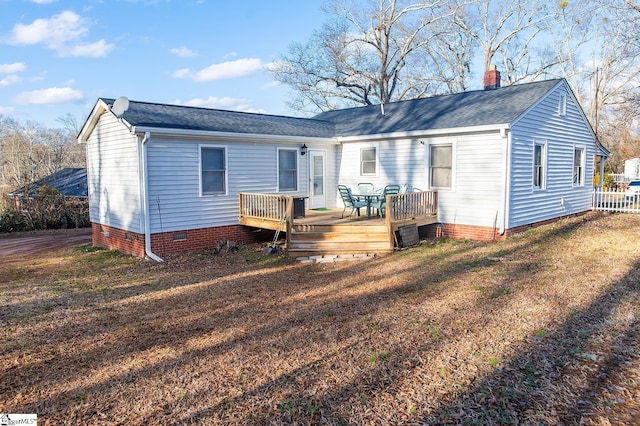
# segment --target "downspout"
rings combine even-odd
[[[509,130],[505,128],[502,132],[506,133],[507,140],[505,158],[505,178],[503,196],[503,218],[502,225],[498,232],[499,235],[501,236],[505,235],[510,205],[510,192],[511,170],[511,154],[512,134]]]
[[[603,189],[604,180],[605,166],[605,162],[608,161],[608,157],[602,156],[600,156],[599,169],[599,181],[598,186],[599,190]],[[596,154],[598,151],[598,146],[596,142],[595,146],[596,150]],[[596,157],[595,155],[594,158]]]
[[[140,164],[142,172],[141,175],[142,210],[143,210],[142,215],[144,223],[145,245],[145,255],[157,262],[163,262],[162,258],[151,251],[151,240],[150,221],[148,191],[147,185],[148,177],[146,160],[147,156],[147,152],[146,145],[150,138],[150,132],[145,132],[141,142],[141,151]]]

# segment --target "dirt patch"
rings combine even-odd
[[[0,235],[0,259],[5,259],[11,257],[32,255],[45,253],[57,249],[91,243],[91,228],[80,228],[81,229],[47,231],[20,233],[5,235]]]

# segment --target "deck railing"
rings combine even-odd
[[[240,193],[240,213],[241,217],[250,218],[256,218],[269,220],[280,221],[286,218],[287,210],[287,202],[290,197],[282,195],[274,194],[246,193]]]
[[[391,222],[436,215],[438,211],[438,202],[437,191],[421,191],[419,192],[412,192],[393,195],[387,195],[386,204],[386,213]]]

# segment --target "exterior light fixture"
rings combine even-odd
[[[306,144],[303,144],[301,148],[301,154],[302,156],[306,155],[307,151],[308,148],[307,148]]]

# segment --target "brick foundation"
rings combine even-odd
[[[92,243],[94,247],[103,247],[109,249],[114,249],[126,254],[134,255],[140,257],[145,257],[145,251],[144,246],[145,244],[144,235],[139,234],[127,231],[117,228],[92,222]]]
[[[498,235],[498,229],[494,228],[455,224],[434,224],[421,227],[420,232],[420,237],[431,238],[447,238],[458,239],[462,238],[483,241],[503,240],[509,236],[525,231],[529,229],[549,224],[560,220],[564,218],[579,216],[588,212],[569,215],[537,222],[508,229],[503,235]]]
[[[151,246],[154,253],[160,256],[215,247],[218,242],[228,240],[244,244],[254,243],[257,239],[255,233],[249,228],[239,225],[226,226],[151,234]],[[92,240],[93,246],[119,250],[124,253],[140,257],[145,257],[145,236],[140,234],[92,222]]]
[[[498,229],[494,228],[455,224],[434,224],[432,225],[425,226],[420,231],[420,236],[428,238],[441,238],[464,239],[469,239],[483,241],[492,241],[506,238],[506,235],[498,235]]]
[[[152,234],[151,239],[152,251],[160,256],[190,251],[210,248],[214,248],[218,242],[228,240],[243,244],[249,244],[255,242],[254,235],[250,228],[239,225],[226,226],[188,230],[184,231],[170,232]]]
[[[508,236],[534,228],[545,225],[553,223],[565,218],[576,217],[582,216],[588,213],[588,211],[584,211],[586,212],[577,213],[543,221],[538,222],[513,228],[507,230],[506,236]]]

